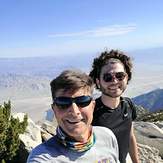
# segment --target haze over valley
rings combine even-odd
[[[77,57],[73,56],[67,57],[63,56],[59,57],[46,57],[24,58],[0,58],[0,104],[3,104],[4,101],[11,100],[12,107],[14,112],[23,112],[27,113],[34,121],[38,121],[45,118],[46,115],[46,111],[50,109],[51,101],[51,94],[49,85],[50,81],[58,75],[62,70],[66,69],[77,68],[82,70],[86,72],[90,71],[92,62],[94,57],[100,55],[98,53],[94,54],[82,54]],[[127,91],[125,92],[125,96],[134,97],[144,94],[159,88],[163,88],[163,48],[152,48],[154,49],[136,50],[138,51],[128,52],[128,53],[133,59],[134,68],[132,81],[129,83]]]

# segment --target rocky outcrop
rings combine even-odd
[[[159,128],[163,130],[163,121],[161,122],[155,122],[154,124],[158,126]]]
[[[163,163],[163,161],[159,155],[159,150],[153,147],[147,146],[149,145],[138,144],[138,151],[139,155],[140,163]]]
[[[30,151],[35,147],[41,143],[42,143],[41,130],[39,126],[37,126],[28,116],[28,125],[26,130],[25,133],[20,135],[19,137],[21,141],[21,143],[18,153],[18,158],[16,162],[19,163],[25,163],[29,154]],[[17,113],[13,115],[14,118],[18,118],[21,121],[23,121],[24,115],[26,114],[22,113]]]
[[[149,122],[144,122],[140,121],[142,122],[135,122],[134,125],[135,133],[138,144],[139,143],[150,146],[151,147],[153,147],[159,150],[159,154],[163,159],[163,130],[157,126],[153,123]]]
[[[29,151],[42,142],[41,134],[41,130],[39,126],[37,126],[28,116],[28,125],[26,130],[24,134],[22,134],[19,136],[21,141],[23,142],[27,150]],[[18,118],[21,122],[23,119],[25,114],[23,113],[18,113],[14,115],[14,118]]]
[[[141,113],[138,109],[137,113],[138,117],[137,115],[137,121],[141,121],[152,122],[158,122],[159,120],[159,122],[163,121],[163,111],[161,111],[163,110],[152,113],[146,112],[148,113]]]
[[[43,121],[45,122],[41,124],[41,132],[42,140],[45,141],[52,137],[54,134],[55,136],[56,130],[56,125],[57,127],[56,121],[51,121],[53,122],[47,121]]]
[[[140,163],[163,163],[163,161],[159,155],[159,150],[153,147],[151,147],[147,145],[139,144],[138,142],[138,154]],[[126,159],[126,163],[133,163],[131,159],[129,154],[128,154]]]
[[[143,115],[145,115],[149,114],[149,111],[142,107],[143,106],[139,106],[135,105],[138,106],[136,108],[136,112],[137,116],[136,121],[141,121]]]

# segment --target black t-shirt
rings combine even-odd
[[[129,98],[122,98],[121,96],[120,101],[120,103],[117,108],[113,109],[110,108],[106,106],[102,103],[101,98],[96,99],[96,104],[94,112],[94,116],[92,124],[94,126],[103,126],[111,129],[115,135],[117,139],[119,147],[119,158],[121,163],[126,163],[126,158],[127,154],[129,151],[129,141],[131,128],[132,122],[136,117],[136,111],[134,105]]]

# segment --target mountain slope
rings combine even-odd
[[[155,90],[150,92],[139,96],[136,96],[136,97],[132,99],[134,103],[135,102],[138,105],[140,105],[145,108],[149,110],[150,112],[154,112],[162,109],[163,107],[163,89],[157,89]]]

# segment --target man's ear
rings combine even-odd
[[[51,107],[55,115],[55,109],[54,106],[55,108],[54,104],[51,104]]]
[[[127,84],[129,84],[129,79],[128,75],[126,76]]]
[[[96,102],[94,99],[92,102],[93,111],[94,110]]]
[[[96,78],[96,84],[99,89],[100,89],[100,82],[98,78]]]

